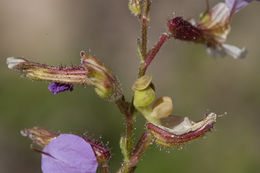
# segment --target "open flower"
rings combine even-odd
[[[239,10],[247,5],[247,4],[253,0],[226,0],[226,3],[219,3],[209,10],[201,14],[199,23],[197,23],[193,20],[185,20],[181,17],[176,17],[168,21],[167,25],[171,33],[174,38],[186,41],[191,41],[197,43],[206,44],[208,53],[215,57],[219,55],[224,56],[229,55],[235,59],[239,59],[245,57],[247,50],[244,48],[241,49],[235,46],[231,45],[225,43],[228,35],[231,29],[230,24],[232,15]]]
[[[32,140],[34,144],[43,148],[43,150],[33,149],[41,153],[42,153],[42,169],[43,173],[95,173],[97,169],[98,163],[102,164],[110,159],[110,152],[108,148],[107,148],[99,142],[85,137],[81,137],[71,134],[56,134],[47,130],[37,127],[26,129],[21,132],[23,136],[28,136]]]
[[[43,150],[42,159],[42,169],[43,173],[80,173],[95,173],[97,169],[98,163],[94,152],[90,144],[86,142],[83,138],[72,134],[61,134],[50,142]]]

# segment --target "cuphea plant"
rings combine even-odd
[[[25,76],[31,79],[47,81],[51,83],[48,88],[53,94],[73,90],[73,85],[89,85],[93,87],[97,95],[116,104],[120,111],[125,117],[125,125],[126,131],[120,140],[120,146],[124,159],[118,171],[120,173],[134,172],[138,162],[148,147],[154,142],[161,146],[169,148],[176,148],[204,135],[204,134],[212,129],[217,119],[220,115],[213,113],[208,113],[199,121],[195,122],[186,117],[172,116],[173,104],[171,97],[165,96],[156,99],[155,90],[155,85],[152,81],[152,75],[147,75],[146,71],[162,46],[166,41],[174,38],[180,40],[197,43],[205,45],[208,52],[215,57],[219,55],[225,56],[228,55],[236,59],[245,57],[247,51],[225,43],[231,28],[230,24],[232,16],[253,0],[226,0],[217,4],[210,9],[208,0],[206,11],[200,14],[200,18],[198,22],[192,19],[187,20],[182,17],[175,17],[166,22],[167,31],[161,35],[159,40],[154,47],[148,50],[147,45],[147,34],[150,18],[149,14],[151,4],[151,0],[129,0],[129,8],[133,15],[139,20],[141,27],[141,37],[137,39],[137,51],[140,62],[139,70],[137,80],[132,84],[133,95],[132,100],[128,101],[125,98],[118,81],[114,74],[104,65],[94,57],[85,53],[84,51],[80,52],[81,61],[79,66],[57,67],[33,62],[23,58],[19,58],[11,57],[7,58],[8,68],[20,72]],[[42,154],[42,171],[45,173],[95,173],[99,164],[104,173],[109,172],[108,162],[111,154],[109,149],[100,142],[91,139],[87,137],[82,137],[71,134],[57,134],[38,127],[35,127],[22,130],[22,135],[27,136],[32,140],[34,144],[43,149],[37,149],[33,146],[32,149]],[[133,134],[134,130],[133,126],[138,112],[148,121],[145,125],[146,129],[138,141],[134,146]]]

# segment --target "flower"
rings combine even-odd
[[[7,58],[6,62],[9,69],[19,71],[25,76],[31,79],[35,80],[39,80],[51,82],[48,88],[53,94],[55,94],[66,91],[73,91],[73,85],[78,85],[80,84],[93,86],[95,91],[100,97],[114,101],[122,97],[122,92],[118,82],[116,78],[111,71],[95,58],[90,55],[86,55],[84,51],[80,52],[81,60],[81,64],[77,66],[59,67],[42,64],[30,61],[24,58],[16,57],[11,57]]]
[[[61,92],[68,91],[72,91],[73,89],[73,85],[69,84],[67,84],[54,82],[52,83],[48,86],[48,88],[54,95]]]
[[[186,41],[190,41],[206,45],[208,53],[215,57],[219,55],[224,56],[229,55],[235,59],[244,58],[247,52],[248,51],[244,48],[241,49],[235,46],[231,45],[225,43],[228,35],[231,29],[230,24],[232,15],[239,10],[247,5],[247,4],[253,0],[226,0],[226,3],[220,3],[216,4],[213,8],[201,14],[199,23],[197,23],[193,20],[185,20],[181,17],[176,17],[168,21],[167,26],[170,32],[171,32],[171,36],[177,39]]]
[[[50,141],[50,143],[43,149],[42,158],[42,169],[43,173],[95,173],[97,169],[98,163],[94,152],[90,144],[86,142],[83,138],[72,134],[62,134]]]
[[[27,136],[34,142],[32,143],[44,149],[42,151],[32,147],[32,149],[38,152],[42,153],[42,170],[51,169],[55,170],[60,169],[60,166],[66,168],[68,173],[69,173],[70,169],[81,169],[85,168],[80,165],[80,163],[88,165],[88,163],[92,165],[91,170],[96,166],[96,161],[101,165],[105,163],[109,160],[111,155],[109,149],[104,145],[100,142],[86,137],[81,137],[71,134],[57,134],[47,130],[41,128],[36,126],[36,127],[26,129],[21,131],[22,136]],[[89,144],[90,145],[92,149],[89,148]],[[95,156],[93,158],[93,151]],[[64,163],[68,165],[63,166]],[[85,173],[89,171],[83,171]],[[79,162],[77,161],[79,158]]]

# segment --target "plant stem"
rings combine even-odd
[[[103,162],[101,165],[102,169],[102,173],[109,173],[109,171],[108,167],[107,162]]]
[[[152,135],[150,133],[146,132],[145,132],[139,140],[134,150],[133,154],[130,159],[130,167],[135,167],[138,162],[141,158],[144,153],[147,149],[151,143],[152,141]]]
[[[127,157],[129,157],[124,159],[127,160],[131,157],[132,151],[132,144],[133,124],[133,112],[131,111],[131,107],[130,103],[126,102],[123,95],[118,101],[117,99],[116,103],[121,113],[125,115],[126,125],[126,143]]]
[[[141,30],[142,46],[142,54],[144,58],[146,58],[147,48],[147,33],[149,17],[150,1],[151,0],[143,0],[142,5],[142,12],[139,18],[141,25]]]
[[[145,60],[145,62],[144,66],[140,66],[139,72],[139,76],[143,76],[145,73],[148,67],[159,51],[161,47],[170,37],[171,36],[166,33],[163,33],[156,45],[149,51]]]
[[[141,158],[142,156],[149,146],[151,144],[152,138],[151,134],[147,132],[145,132],[141,137],[138,142],[129,161],[130,162],[125,162],[122,166],[118,172],[119,173],[131,173],[135,171],[136,167],[136,165]]]

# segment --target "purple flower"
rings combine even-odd
[[[95,154],[90,144],[80,137],[72,134],[62,134],[52,140],[43,150],[42,159],[42,169],[43,173],[96,173],[97,168],[98,164]]]
[[[230,11],[234,10],[233,11],[234,13],[238,11],[242,8],[243,8],[249,4],[251,2],[255,0],[225,0],[226,4]],[[256,0],[256,1],[260,1],[260,0]]]
[[[54,95],[61,92],[68,91],[72,91],[73,89],[73,85],[69,84],[67,84],[54,82],[52,83],[48,86],[48,88]]]

